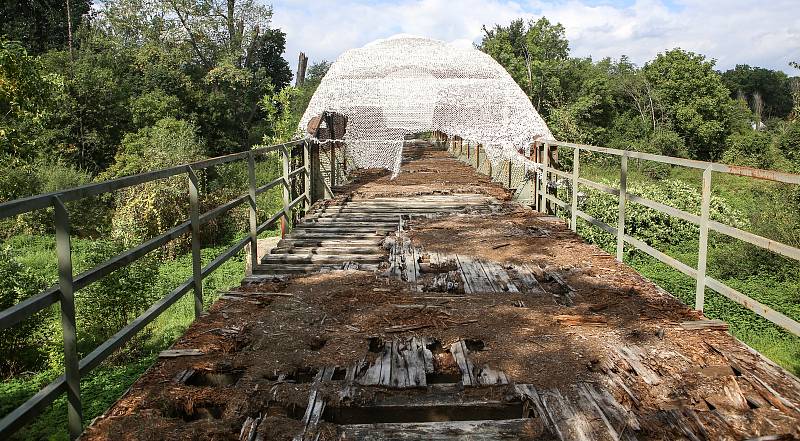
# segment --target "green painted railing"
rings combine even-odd
[[[0,420],[0,439],[6,439],[41,412],[64,392],[67,396],[69,438],[76,439],[82,431],[82,410],[80,390],[80,380],[189,291],[193,291],[196,318],[202,313],[203,301],[202,280],[250,243],[251,267],[255,268],[258,259],[256,242],[258,235],[271,227],[283,217],[288,223],[292,212],[302,201],[307,209],[313,202],[318,179],[314,179],[320,167],[312,165],[312,157],[318,159],[318,146],[304,140],[299,140],[140,174],[55,192],[33,196],[0,204],[0,219],[54,206],[59,280],[58,284],[7,309],[0,311],[0,329],[5,329],[15,325],[56,302],[60,305],[65,359],[65,372],[21,405]],[[70,219],[65,203],[179,175],[187,176],[190,219],[139,245],[113,257],[95,267],[77,275],[73,275],[70,235]],[[193,276],[180,285],[83,358],[79,359],[77,346],[74,293],[85,287],[118,269],[128,265],[152,251],[187,233],[191,234]],[[236,161],[247,161],[249,188],[247,193],[205,213],[199,213],[199,195],[197,171]],[[200,257],[201,244],[199,234],[200,226],[244,203],[249,204],[249,235],[229,248],[203,268]],[[281,152],[283,166],[282,176],[264,185],[257,185],[255,174],[255,160],[271,152]],[[277,186],[283,187],[282,209],[262,223],[258,224],[256,200],[258,195]],[[302,165],[294,170],[289,170],[291,151],[302,148]],[[296,199],[290,200],[292,184],[301,177],[303,192]]]
[[[712,173],[721,173],[787,184],[800,185],[800,175],[796,174],[729,165],[646,153],[550,140],[546,140],[534,145],[532,160],[537,161],[541,164],[537,179],[528,179],[533,185],[532,198],[528,198],[539,212],[551,212],[559,209],[564,210],[571,229],[576,232],[578,218],[616,237],[616,259],[622,261],[625,245],[633,246],[695,280],[696,284],[695,309],[701,311],[704,307],[705,288],[709,288],[738,303],[796,335],[800,336],[800,323],[707,275],[708,237],[710,231],[715,231],[800,262],[800,249],[710,219],[710,207],[712,187]],[[701,214],[697,215],[627,192],[628,159],[636,159],[702,170]],[[625,233],[625,216],[628,203],[635,203],[699,226],[698,267],[692,267],[650,246],[643,241]],[[449,141],[448,147],[453,155],[482,171],[488,166],[488,174],[508,188],[520,188],[525,184],[524,179],[513,185],[511,176],[526,176],[524,169],[514,174],[513,169],[523,168],[509,161],[492,165],[480,145],[455,138]],[[580,151],[620,157],[620,184],[618,189],[580,177]],[[580,184],[618,197],[617,224],[612,226],[578,209],[578,196]],[[573,166],[570,172],[555,169],[553,162],[555,148],[571,149]],[[553,190],[557,178],[567,179],[571,184],[571,201],[559,200]],[[508,170],[505,174],[494,176],[497,169]]]

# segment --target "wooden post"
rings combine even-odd
[[[712,169],[710,166],[704,170],[702,182],[702,195],[700,229],[696,290],[695,309],[703,312],[704,306],[705,283],[707,264],[707,250],[710,212],[711,189]]]
[[[507,188],[511,190],[512,184],[512,164],[510,159],[508,160],[507,169],[508,175],[507,184]]]
[[[194,295],[194,302],[195,318],[199,318],[203,311],[202,271],[200,235],[199,206],[199,194],[198,179],[193,169],[189,166],[188,173],[190,205],[191,240]]]
[[[481,144],[478,144],[475,155],[476,161],[476,171],[480,172],[480,156]]]
[[[308,59],[303,52],[300,52],[298,62],[298,66],[296,80],[296,87],[303,86],[306,73],[307,63]]]
[[[256,190],[255,163],[254,153],[250,150],[248,157],[248,170],[249,192],[249,205],[250,241],[250,248],[251,269],[255,269],[258,262],[258,251],[257,247],[258,235],[257,229],[258,229],[257,213]]]
[[[571,217],[570,226],[573,232],[577,231],[577,217],[578,195],[579,166],[580,149],[575,147],[573,154],[573,162],[572,185]]]
[[[620,181],[619,198],[618,215],[616,255],[617,261],[623,262],[624,248],[625,222],[625,217],[626,203],[628,158],[627,154],[622,154],[621,159]]]
[[[71,255],[70,223],[68,213],[60,198],[54,197],[53,202],[55,213],[56,243],[58,264],[61,319],[64,347],[65,378],[67,398],[68,416],[68,426],[70,439],[74,440],[78,438],[82,431],[82,408],[80,396],[80,381],[79,358],[77,351],[77,339],[74,296],[74,290]]]

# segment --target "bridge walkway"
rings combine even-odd
[[[348,186],[338,189],[339,197],[319,204],[243,281],[241,287],[224,295],[114,406],[87,429],[83,439],[135,439],[330,440],[433,439],[640,440],[795,439],[800,437],[800,381],[729,335],[724,324],[706,319],[603,251],[584,242],[558,219],[544,216],[512,201],[508,192],[468,166],[427,145],[411,145],[397,180],[374,170],[359,172]]]

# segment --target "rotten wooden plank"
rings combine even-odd
[[[159,358],[173,358],[187,356],[200,356],[205,354],[204,352],[198,349],[170,349],[159,352]]]

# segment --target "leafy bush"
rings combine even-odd
[[[80,290],[76,295],[76,306],[81,350],[92,349],[97,345],[110,337],[134,318],[142,313],[165,293],[153,293],[152,284],[158,273],[158,260],[149,256],[145,256]],[[88,266],[92,267],[123,251],[123,246],[107,241],[96,241],[93,247],[86,250],[85,259]]]
[[[132,119],[135,126],[141,128],[154,125],[159,121],[166,118],[179,118],[181,115],[181,102],[176,96],[166,94],[162,89],[156,89],[131,99],[131,107]]]
[[[53,192],[91,183],[93,179],[89,173],[64,164],[33,163],[12,167],[0,167],[0,200],[11,200],[41,193]],[[71,232],[80,236],[97,236],[107,229],[110,208],[106,197],[92,197],[66,203],[70,216]],[[23,214],[14,219],[5,221],[6,225],[4,236],[8,237],[15,234],[46,234],[54,232],[53,207]]]
[[[675,157],[688,157],[688,153],[683,138],[677,133],[671,130],[665,129],[661,129],[653,132],[648,140],[641,149],[643,152]],[[657,179],[663,179],[668,177],[670,173],[670,166],[666,164],[649,161],[642,161],[641,166],[643,172],[652,178]]]
[[[35,314],[17,325],[0,331],[0,352],[3,356],[0,360],[0,376],[5,377],[11,376],[23,371],[37,368],[46,354],[40,340],[45,322],[49,320],[48,310]],[[0,249],[0,310],[4,310],[41,291],[46,285],[42,279],[14,259],[14,255],[10,250]]]
[[[768,133],[752,130],[742,132],[731,135],[726,139],[726,149],[723,156],[723,162],[730,164],[740,165],[764,169],[775,168],[781,168],[785,166],[781,153],[774,145],[772,135]]]
[[[663,250],[665,246],[670,246],[696,242],[699,235],[698,226],[629,201],[626,207],[626,217],[625,221],[626,233],[641,240],[655,248]],[[655,183],[630,183],[627,188],[630,193],[699,215],[702,197],[699,191],[682,181],[676,180],[664,180],[659,186]],[[610,225],[615,226],[617,222],[618,200],[614,197],[593,189],[587,189],[581,210],[590,214]],[[745,222],[741,214],[730,206],[722,198],[711,196],[711,218],[729,225],[742,226]],[[593,226],[580,223],[579,234],[588,240],[606,249],[614,248],[616,239]],[[619,188],[618,182],[604,181],[606,185]]]
[[[793,162],[796,170],[800,170],[800,120],[795,120],[794,122],[787,124],[784,132],[780,137],[777,145],[787,159]]]
[[[116,192],[116,209],[112,221],[112,238],[118,241],[127,248],[134,246],[188,219],[188,185],[185,176],[177,176],[158,181],[149,182]],[[194,126],[190,123],[172,118],[166,118],[158,121],[154,126],[144,128],[125,136],[123,143],[115,158],[115,163],[100,178],[107,179],[159,169],[197,160],[202,158],[202,146]],[[188,242],[185,238],[170,245],[169,252],[174,255],[188,248]]]

